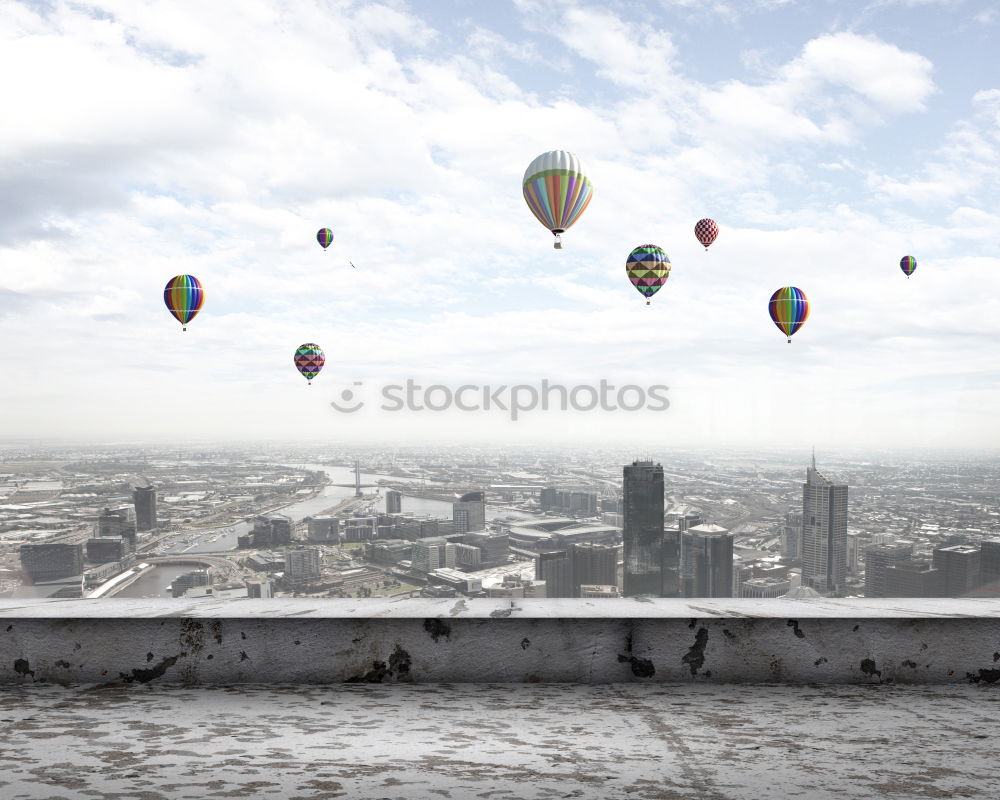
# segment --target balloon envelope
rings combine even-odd
[[[324,365],[325,361],[325,356],[321,348],[316,343],[306,343],[299,346],[294,355],[294,362],[296,367],[305,378],[310,381],[320,372]]]
[[[574,224],[587,207],[593,195],[592,184],[585,174],[578,158],[567,151],[558,150],[544,153],[532,161],[525,172],[523,180],[523,194],[528,207],[541,224],[558,236]]]
[[[698,221],[694,229],[696,237],[706,250],[713,243],[717,236],[719,231],[717,223],[713,219],[706,218]]]
[[[914,272],[917,266],[917,262],[914,257],[907,255],[902,258],[900,262],[900,268],[908,278]]]
[[[317,240],[324,250],[331,244],[334,238],[334,235],[331,229],[327,228],[321,228],[317,233]]]
[[[652,244],[646,244],[635,248],[629,255],[626,262],[626,271],[629,279],[636,289],[648,299],[657,292],[666,281],[669,276],[671,266],[668,256],[662,248]]]
[[[184,326],[191,321],[200,310],[204,301],[204,290],[199,280],[194,275],[179,275],[170,279],[166,285],[164,292],[164,301],[171,314]]]
[[[800,288],[790,286],[781,288],[774,292],[769,303],[769,312],[774,324],[792,341],[790,337],[800,329],[808,317],[809,313],[809,302],[804,292]]]

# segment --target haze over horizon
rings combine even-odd
[[[90,4],[11,2],[0,7],[0,66],[15,79],[0,86],[0,266],[0,442],[20,439],[392,442],[621,443],[657,447],[965,448],[976,452],[1000,448],[1000,301],[1000,93],[993,47],[1000,15],[987,0],[826,3],[669,0],[641,4],[518,1],[510,4],[305,2],[143,3],[109,0]],[[668,386],[668,411],[527,412],[516,423],[503,413],[379,411],[379,389],[410,378],[426,386],[539,384]],[[520,196],[521,173],[536,154],[552,148],[575,152],[595,185],[594,201],[557,251]],[[624,276],[627,253],[646,241],[664,247],[674,267],[649,308]],[[184,334],[162,305],[163,285],[176,273],[195,273],[206,287],[206,305]],[[811,301],[811,317],[789,346],[769,319],[766,300],[783,284],[802,287]],[[291,363],[301,342],[318,342],[327,353],[326,367],[309,389]],[[707,215],[722,229],[708,253],[694,240],[693,225]],[[367,405],[355,414],[332,409],[346,388]],[[313,237],[325,225],[336,238],[324,253]],[[897,266],[907,253],[919,261],[909,281]]]

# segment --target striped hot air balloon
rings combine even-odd
[[[633,249],[626,260],[626,270],[629,279],[639,292],[647,298],[647,305],[650,305],[650,298],[659,290],[669,277],[671,266],[669,258],[663,249],[653,244],[645,244]]]
[[[719,231],[717,223],[713,219],[706,218],[698,221],[694,230],[696,237],[706,250],[714,241],[718,235]]]
[[[178,275],[169,280],[164,291],[164,301],[169,311],[182,325],[182,330],[186,332],[186,325],[199,313],[204,301],[204,290],[199,280],[194,275]]]
[[[325,356],[323,351],[318,344],[312,343],[306,343],[299,346],[295,352],[294,357],[294,364],[299,371],[309,382],[318,375],[325,363]]]
[[[902,258],[900,262],[900,267],[904,274],[909,278],[915,270],[917,266],[917,262],[914,257],[907,255]]]
[[[533,214],[555,237],[554,249],[562,249],[561,235],[577,221],[587,207],[593,195],[593,186],[583,171],[578,157],[566,151],[558,150],[544,153],[533,160],[525,172],[523,180],[523,196]]]
[[[773,321],[780,331],[788,337],[788,342],[791,343],[791,336],[799,330],[807,319],[809,314],[809,302],[804,292],[796,287],[789,286],[781,288],[774,292],[769,302],[769,312]]]
[[[316,237],[319,243],[325,251],[327,247],[331,244],[334,238],[334,235],[331,229],[325,227],[318,230]]]

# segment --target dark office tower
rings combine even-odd
[[[547,511],[557,506],[558,502],[558,490],[554,487],[544,487],[541,491],[539,501],[541,511]]]
[[[844,592],[847,569],[847,541],[848,485],[830,481],[816,469],[814,457],[812,466],[807,470],[807,480],[803,485],[802,542],[802,584],[822,594],[835,596]]]
[[[104,509],[97,519],[96,532],[98,537],[120,537],[124,535],[135,535],[136,525],[132,509],[127,506],[115,509]]]
[[[883,577],[884,589],[884,597],[939,597],[943,595],[943,577],[941,571],[933,567],[928,562],[907,561],[902,563],[888,566],[884,571]]]
[[[484,493],[480,491],[466,493],[458,501],[453,504],[453,516],[454,532],[462,534],[485,530],[486,526]]]
[[[140,532],[154,530],[157,526],[156,491],[147,481],[145,486],[135,486],[133,493],[133,500],[135,509],[136,529]]]
[[[785,516],[781,537],[780,551],[783,558],[789,561],[801,559],[802,523],[802,513],[797,511],[789,511]]]
[[[43,544],[22,544],[19,551],[22,567],[32,582],[37,583],[83,574],[83,545],[79,543],[45,543]]]
[[[677,522],[679,530],[683,532],[695,526],[703,524],[704,520],[700,514],[686,514],[679,517]]]
[[[546,598],[570,598],[578,595],[574,592],[572,563],[568,550],[559,550],[540,553],[535,560],[535,579],[546,581]]]
[[[980,549],[971,545],[956,545],[947,547],[935,549],[933,555],[934,566],[943,573],[943,591],[945,597],[959,597],[977,588],[980,584]]]
[[[683,597],[733,597],[733,534],[718,525],[704,524],[692,527],[681,533],[680,558],[681,591]]]
[[[667,527],[663,533],[661,548],[661,564],[662,586],[661,597],[681,597],[680,560],[680,543],[681,531],[675,527]]]
[[[579,543],[571,545],[568,549],[572,565],[573,597],[580,597],[580,585],[617,585],[617,547],[590,543]]]
[[[395,513],[401,513],[402,509],[402,493],[394,490],[388,490],[386,494],[386,512],[390,514]]]
[[[662,466],[651,461],[635,461],[630,465],[625,465],[623,472],[623,521],[624,557],[623,596],[661,596],[663,590],[661,553],[664,528],[664,480]]]
[[[889,597],[894,595],[888,594],[885,579],[885,574],[888,567],[895,566],[908,562],[912,558],[913,542],[901,542],[869,545],[864,549],[865,559],[865,582],[864,597]]]
[[[984,588],[994,590],[1000,597],[1000,538],[982,540],[980,566],[981,572],[980,583]]]

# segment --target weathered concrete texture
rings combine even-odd
[[[451,600],[409,604],[405,614],[394,603],[350,604],[337,617],[317,603],[181,605],[191,615],[177,616],[178,607],[168,601],[146,604],[138,616],[96,615],[104,602],[0,608],[0,683],[219,684],[241,683],[520,682],[616,683],[620,682],[951,683],[997,683],[1000,679],[1000,616],[963,616],[959,600],[934,617],[831,614],[827,605],[818,613],[807,604],[774,602],[795,617],[739,615],[739,602],[704,608],[676,601],[628,602],[629,618],[591,612],[590,616],[568,611],[564,617],[545,607],[518,617],[510,607]],[[720,612],[679,618],[678,610]],[[79,608],[87,610],[77,618],[62,618],[52,612],[73,613]]]
[[[94,798],[177,800],[229,797],[310,800],[345,798],[364,800],[627,798],[641,800],[757,800],[762,797],[818,800],[860,798],[996,798],[995,746],[999,732],[1000,693],[994,687],[824,687],[583,685],[461,685],[214,688],[210,689],[7,687],[0,694],[0,795],[7,800]]]

